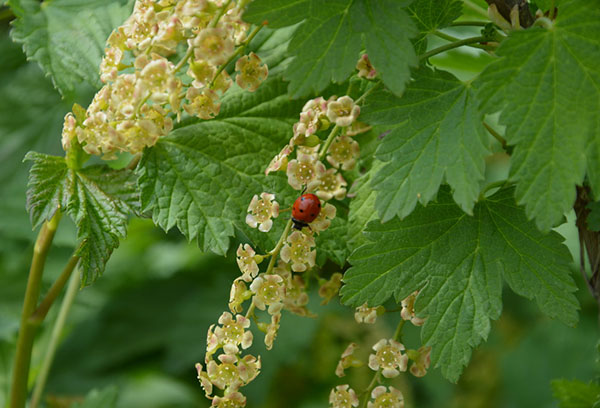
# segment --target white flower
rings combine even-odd
[[[279,205],[275,200],[275,195],[264,192],[260,195],[260,200],[257,195],[254,195],[247,211],[251,214],[247,214],[246,219],[246,223],[251,227],[255,229],[258,225],[258,229],[263,232],[269,232],[273,224],[272,217],[275,218],[279,215]]]

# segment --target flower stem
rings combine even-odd
[[[44,388],[46,384],[49,372],[54,359],[61,335],[63,331],[68,314],[77,293],[79,286],[80,279],[78,274],[72,274],[69,281],[69,284],[58,315],[52,330],[50,342],[44,356],[44,359],[37,378],[30,406],[30,408],[37,408],[41,399]],[[70,259],[76,258],[75,265],[79,259],[79,256],[75,256]],[[69,265],[72,264],[70,260]]]
[[[224,15],[232,0],[228,0],[219,10],[218,13],[213,20],[209,25],[209,27],[214,28],[218,23],[221,17]]]
[[[328,149],[335,137],[338,132],[341,128],[340,126],[336,125],[332,130],[329,135],[325,142],[321,151],[319,154],[319,160],[322,160],[327,152]]]
[[[174,68],[173,73],[177,73],[185,64],[193,54],[194,50],[194,46],[190,45],[184,56],[177,64]]]
[[[266,272],[267,275],[272,273],[276,260],[285,240],[288,235],[292,225],[292,221],[293,220],[289,219],[283,232],[279,240],[274,249],[270,251],[271,257]]]
[[[24,301],[13,369],[11,389],[10,408],[24,408],[27,397],[27,385],[34,338],[37,324],[32,323],[29,319],[35,310],[39,295],[45,262],[61,216],[60,210],[57,210],[51,220],[44,223],[35,242],[33,254]]]
[[[376,83],[370,88],[354,102],[357,104],[360,104],[367,96],[382,85],[382,82],[380,81]]]
[[[439,30],[436,30],[433,34],[439,37],[448,41],[455,42],[460,41],[460,39],[458,38],[445,33]],[[495,49],[496,48],[489,45],[475,44],[469,44],[468,46],[476,48],[485,50],[487,51]]]
[[[261,24],[254,29],[246,39],[235,51],[228,59],[224,64],[220,65],[218,69],[212,79],[209,85],[211,89],[214,83],[222,71],[235,59],[244,51],[247,46],[258,33],[265,25]]]
[[[402,334],[403,326],[405,325],[406,321],[403,319],[401,319],[397,326],[393,339],[396,341],[401,342],[402,338]]]
[[[486,41],[488,37],[480,36],[472,37],[457,41],[431,50],[419,56],[419,59],[422,61],[427,59],[430,57],[446,51],[466,45],[468,45]]]
[[[372,391],[379,382],[380,372],[380,370],[378,370],[373,377],[370,383],[367,388],[364,392],[364,397],[363,401],[362,408],[366,408],[368,404],[370,397],[370,395]]]

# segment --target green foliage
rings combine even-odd
[[[509,144],[515,145],[511,159],[511,178],[517,182],[516,196],[518,202],[525,205],[528,217],[535,218],[539,228],[547,230],[561,221],[564,213],[572,207],[576,195],[575,186],[582,183],[586,172],[594,194],[600,191],[600,178],[598,140],[600,129],[598,114],[600,107],[600,55],[597,51],[600,44],[600,9],[598,1],[570,1],[563,4],[553,27],[548,29],[537,27],[527,30],[512,32],[499,48],[497,54],[502,57],[484,70],[477,82],[478,92],[483,112],[490,113],[501,111],[500,123],[506,126],[505,138]]]
[[[108,387],[100,391],[95,389],[91,390],[86,396],[85,400],[80,403],[75,403],[71,406],[74,408],[114,408],[116,404],[118,393],[117,387]]]
[[[420,32],[432,32],[438,29],[446,27],[459,17],[462,13],[463,2],[455,0],[417,0],[412,3],[408,9]]]
[[[417,202],[425,204],[434,198],[444,178],[454,190],[453,197],[463,210],[470,214],[479,193],[479,183],[483,178],[485,156],[489,154],[487,139],[482,126],[482,115],[477,110],[477,101],[472,90],[449,73],[423,68],[413,74],[414,80],[400,98],[386,91],[377,92],[369,97],[361,119],[371,124],[382,124],[391,126],[392,131],[384,137],[375,156],[386,164],[372,179],[371,184],[378,193],[375,207],[384,223],[397,215],[403,218],[412,212]]]
[[[586,383],[576,380],[568,380],[563,379],[552,381],[552,387],[554,395],[560,402],[560,408],[589,408],[596,407],[596,403],[600,401],[600,385],[593,383]]]
[[[273,9],[271,0],[255,0],[243,18],[247,21],[257,24],[271,20],[276,28],[305,20],[297,29],[287,51],[295,57],[287,69],[285,76],[290,81],[289,88],[292,97],[305,96],[313,92],[320,92],[332,81],[340,83],[347,79],[354,69],[363,43],[370,58],[377,70],[381,73],[384,83],[395,93],[400,94],[409,78],[409,67],[417,65],[417,61],[413,47],[409,40],[416,35],[415,27],[403,8],[406,2],[387,0],[382,1],[360,0],[354,2],[349,0],[337,0],[324,2],[317,0],[298,2],[278,2]]]
[[[342,300],[347,304],[357,306],[365,302],[374,305],[383,304],[392,294],[398,302],[416,290],[421,290],[415,307],[421,315],[428,317],[422,332],[422,342],[433,346],[432,363],[441,367],[443,375],[455,382],[470,357],[471,349],[487,337],[490,327],[489,319],[498,319],[501,309],[502,276],[516,293],[531,299],[535,298],[543,312],[570,325],[576,324],[578,303],[572,293],[575,289],[569,270],[570,256],[557,233],[542,234],[526,218],[523,210],[514,204],[512,188],[503,190],[477,204],[472,217],[468,216],[453,203],[448,192],[444,188],[440,193],[438,201],[424,208],[419,208],[403,221],[396,219],[385,224],[374,221],[367,226],[367,238],[371,241],[354,252],[350,259],[353,266],[344,275],[345,285],[342,289]]]
[[[265,247],[274,245],[275,240],[248,227],[244,221],[246,212],[253,195],[263,192],[274,192],[282,206],[291,205],[293,196],[283,177],[273,176],[265,177],[264,171],[272,157],[277,154],[289,139],[291,126],[301,107],[298,103],[292,102],[285,96],[285,86],[279,81],[271,81],[262,85],[256,93],[241,98],[241,92],[231,93],[224,99],[221,113],[217,119],[203,122],[191,122],[173,131],[145,153],[139,167],[142,204],[144,211],[151,211],[154,222],[166,230],[176,226],[189,240],[197,238],[201,249],[224,255],[229,247],[229,238],[234,235],[234,227],[244,231],[246,235],[255,240],[263,239]]]
[[[128,216],[138,212],[138,196],[135,177],[132,171],[126,169],[120,170],[111,169],[107,166],[91,166],[78,170],[69,169],[64,158],[31,152],[25,158],[33,162],[31,169],[27,195],[28,199],[27,205],[34,227],[51,217],[59,207],[66,211],[77,225],[77,238],[80,244],[77,253],[81,258],[82,284],[96,279],[103,271],[106,263],[112,252],[119,244],[119,239],[126,235]]]
[[[10,0],[9,4],[16,17],[11,35],[15,41],[23,44],[23,48],[28,58],[38,62],[47,75],[50,75],[55,86],[63,96],[72,96],[82,91],[82,82],[93,88],[99,88],[101,84],[98,73],[100,61],[103,54],[106,40],[111,31],[129,15],[131,10],[131,2],[124,0],[113,0],[109,2],[102,0],[56,0],[44,3],[34,0]]]

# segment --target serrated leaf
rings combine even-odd
[[[559,380],[555,380],[551,383],[554,397],[559,400],[559,404],[560,408],[591,408],[600,398],[600,385],[593,383],[587,383],[577,380],[568,380],[563,379]]]
[[[81,256],[82,284],[93,281],[102,274],[105,265],[113,251],[119,244],[119,238],[125,237],[128,219],[129,215],[139,212],[139,200],[136,187],[136,178],[132,171],[126,169],[120,170],[114,170],[104,166],[90,166],[73,173],[73,182],[67,207],[67,211],[77,225],[78,242],[83,242],[77,253]]]
[[[248,206],[254,194],[259,194],[264,191],[277,194],[276,199],[283,207],[291,205],[295,196],[283,176],[265,176],[264,171],[270,160],[288,142],[291,135],[291,126],[301,109],[302,102],[291,102],[285,92],[285,84],[275,79],[264,84],[253,94],[238,92],[230,93],[224,98],[220,116],[214,120],[189,124],[180,127],[165,137],[145,153],[139,167],[143,209],[152,211],[153,220],[166,231],[175,226],[190,240],[197,238],[200,246],[205,251],[212,251],[218,254],[225,254],[235,227],[241,230],[252,239],[269,246],[274,244],[271,234],[262,234],[261,238],[255,229],[249,228],[244,221]]]
[[[72,404],[72,408],[112,408],[116,406],[118,391],[115,386],[111,386],[100,390],[95,389],[90,391],[86,396],[84,401],[80,403],[76,403]]]
[[[352,4],[352,0],[331,0],[326,2],[312,0],[310,4],[310,17],[297,29],[289,46],[288,50],[294,57],[286,71],[285,77],[290,81],[289,90],[292,97],[296,98],[321,91],[332,81],[337,82],[343,82],[354,70],[362,44],[361,34],[353,30],[349,11]]]
[[[24,160],[33,162],[30,171],[27,194],[27,210],[30,215],[32,227],[35,229],[39,224],[51,218],[59,207],[67,203],[68,199],[67,183],[69,178],[67,174],[69,170],[63,157],[51,156],[34,152],[30,152],[26,155]]]
[[[392,131],[384,137],[375,157],[387,163],[374,177],[371,184],[378,191],[376,206],[383,223],[397,215],[403,218],[412,212],[417,202],[425,204],[434,198],[444,177],[453,189],[453,197],[463,210],[470,214],[479,193],[479,182],[484,178],[485,156],[489,154],[486,137],[482,125],[482,116],[477,110],[477,102],[472,89],[447,72],[425,68],[414,73],[414,82],[410,83],[404,95],[400,98],[386,91],[377,92],[369,97],[360,119],[370,124],[393,125]]]
[[[412,45],[409,40],[417,34],[413,23],[403,9],[411,1],[379,0],[330,0],[325,2],[318,0],[296,1],[277,1],[274,5],[271,1],[259,0],[251,5],[243,19],[258,25],[265,20],[273,21],[274,27],[289,25],[305,20],[297,29],[287,51],[294,57],[287,69],[285,77],[290,81],[289,90],[292,97],[299,97],[321,91],[331,82],[343,82],[354,71],[364,39],[367,52],[386,85],[396,93],[401,93],[409,76],[409,66],[417,66],[417,59]]]
[[[407,3],[394,0],[363,0],[355,3],[352,17],[356,26],[360,26],[364,32],[366,50],[370,60],[385,84],[391,91],[401,96],[406,84],[410,77],[410,67],[418,66],[418,60],[413,46],[410,39],[416,36],[417,30],[409,17],[402,7]],[[358,24],[356,20],[362,20]]]
[[[11,34],[14,40],[23,44],[23,48],[29,59],[37,61],[48,76],[50,75],[55,86],[63,96],[72,96],[81,91],[82,82],[94,89],[101,86],[98,67],[105,48],[105,42],[111,31],[121,23],[131,12],[131,3],[125,0],[56,0],[49,2],[40,2],[36,0],[10,0],[11,7],[16,17]]]
[[[136,187],[136,179],[134,173],[128,169],[115,170],[103,165],[90,166],[76,171],[68,168],[64,158],[31,152],[26,156],[26,160],[33,161],[27,193],[28,201],[27,205],[34,227],[40,223],[51,218],[59,206],[70,215],[77,227],[77,238],[80,244],[77,253],[81,258],[80,267],[82,271],[82,284],[95,280],[102,272],[112,252],[119,244],[119,239],[126,236],[128,216],[139,212],[139,199]]]
[[[476,82],[482,110],[487,113],[501,111],[499,123],[506,126],[505,138],[509,144],[515,146],[511,158],[511,179],[517,182],[516,195],[518,202],[525,205],[528,217],[535,219],[539,228],[547,230],[562,220],[563,214],[572,207],[576,193],[575,186],[583,182],[586,171],[591,175],[590,182],[594,193],[600,192],[599,162],[589,160],[595,154],[592,150],[600,132],[599,112],[600,104],[600,1],[587,2],[571,1],[562,3],[555,23],[551,29],[536,27],[511,33],[496,51],[501,58],[487,67]]]
[[[310,4],[311,0],[254,0],[249,5],[243,16],[243,20],[259,25],[266,21],[270,28],[277,28],[289,26],[300,22],[309,16]]]
[[[463,2],[455,0],[415,0],[408,9],[420,32],[432,32],[438,29],[448,26],[462,14]]]
[[[351,253],[360,246],[366,243],[367,239],[363,233],[368,223],[373,220],[377,219],[377,213],[375,210],[376,191],[371,187],[371,179],[383,166],[382,162],[376,160],[369,171],[359,178],[352,187],[349,193],[352,197],[349,208],[348,239],[347,244]]]
[[[570,325],[576,324],[578,303],[572,292],[576,289],[570,274],[571,258],[559,235],[554,232],[543,234],[526,217],[523,210],[514,204],[513,189],[505,189],[477,204],[472,218],[454,204],[447,189],[442,189],[437,202],[419,208],[403,221],[396,219],[384,224],[374,220],[368,225],[367,237],[371,242],[359,248],[350,257],[351,267],[344,276],[345,284],[341,291],[343,303],[355,306],[368,302],[371,306],[382,304],[393,295],[397,303],[416,290],[420,290],[416,305],[419,315],[428,317],[421,334],[423,343],[432,346],[432,363],[442,368],[443,375],[455,382],[470,358],[471,350],[487,337],[490,327],[490,319],[496,319],[500,316],[502,281],[503,276],[514,291],[523,296],[536,300],[543,312]]]

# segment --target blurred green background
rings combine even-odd
[[[225,258],[201,253],[194,243],[189,244],[176,230],[166,234],[147,220],[132,220],[128,237],[114,253],[103,276],[95,284],[78,292],[47,386],[48,406],[64,406],[82,399],[92,389],[105,390],[103,395],[116,396],[116,407],[205,407],[209,405],[196,379],[194,364],[203,360],[207,329],[227,307],[230,283],[239,274],[232,252]],[[556,407],[549,381],[557,378],[593,380],[597,373],[598,311],[579,274],[577,236],[572,219],[558,229],[576,259],[572,270],[580,289],[578,293],[582,308],[578,327],[572,329],[543,316],[534,304],[505,289],[503,318],[495,322],[488,341],[473,353],[472,361],[457,384],[448,383],[435,368],[420,380],[404,374],[392,383],[405,393],[406,407]],[[74,101],[63,101],[36,64],[26,62],[20,47],[9,41],[7,20],[0,21],[0,406],[6,405],[20,312],[35,235],[25,210],[25,194],[28,166],[21,161],[28,150],[61,154],[60,137],[62,119]],[[359,342],[366,361],[370,346],[380,338],[391,337],[400,313],[389,313],[374,326],[356,325],[351,311],[336,300],[323,307],[316,293],[312,293],[310,308],[319,318],[301,318],[285,313],[274,349],[267,353],[258,334],[251,352],[262,356],[263,371],[245,391],[249,407],[326,407],[330,388],[348,382],[357,390],[365,389],[373,374],[368,368],[349,370],[348,376],[340,380],[333,374],[340,354],[350,341]],[[44,277],[43,294],[60,272],[74,248],[74,226],[65,218],[54,241]],[[487,61],[487,57],[461,49],[433,60],[463,78],[472,77]],[[32,380],[39,366],[58,307],[54,306],[36,338],[32,364]],[[501,156],[490,159],[488,179],[506,171],[507,161]],[[418,328],[406,325],[406,347],[419,348]],[[76,97],[78,103],[86,104],[91,98],[89,91]],[[339,270],[332,264],[325,265],[325,274]]]

